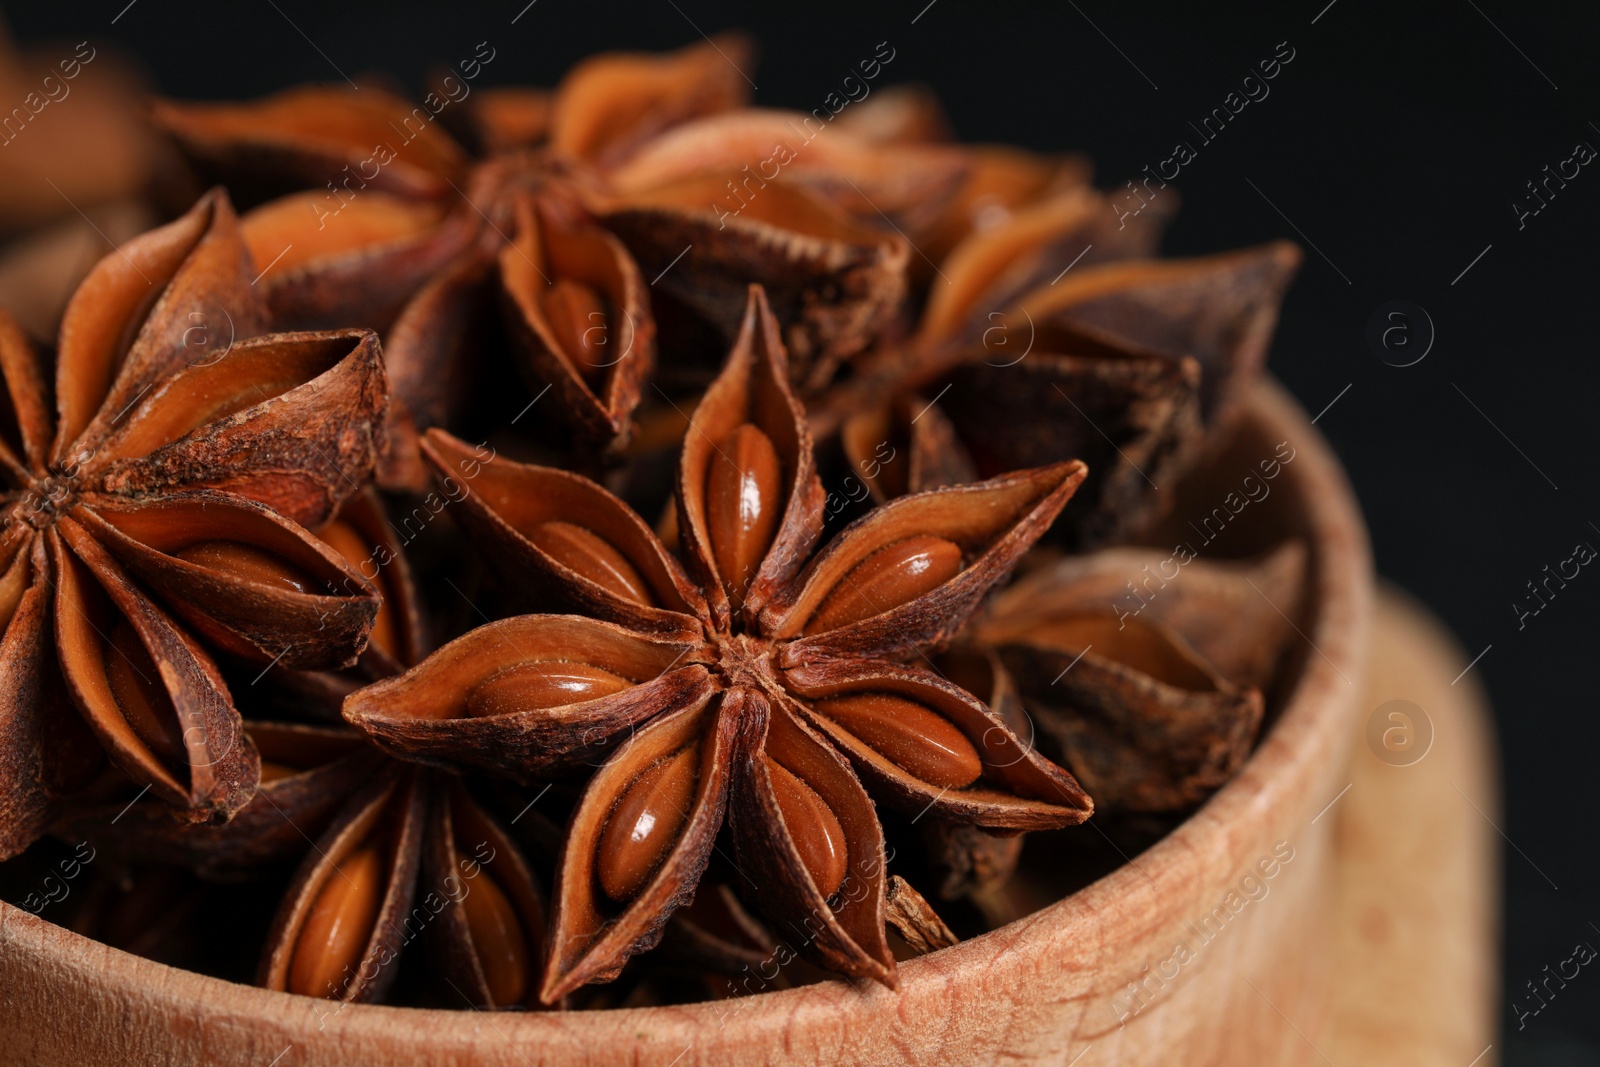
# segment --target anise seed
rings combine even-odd
[[[597,874],[604,893],[618,903],[627,903],[642,890],[676,841],[689,815],[690,802],[698,774],[698,753],[691,746],[650,768],[630,785],[614,808],[598,845]]]
[[[104,655],[106,673],[111,692],[125,719],[139,739],[164,763],[173,768],[186,766],[187,758],[183,735],[169,697],[161,682],[159,672],[134,628],[124,620],[119,622],[113,630]]]
[[[331,547],[359,571],[375,558],[373,549],[355,527],[343,521],[335,520],[319,530],[317,536]],[[369,642],[391,658],[398,657],[398,639],[393,611],[388,596],[384,596],[369,635]]]
[[[259,584],[271,585],[297,593],[322,592],[319,583],[293,564],[257,546],[231,540],[213,540],[196,543],[174,553],[176,557],[190,563]]]
[[[288,990],[299,995],[338,998],[347,981],[346,972],[357,969],[375,924],[383,893],[382,860],[378,847],[369,845],[353,853],[329,876],[298,935],[288,978]]]
[[[847,862],[847,847],[845,833],[838,819],[819,795],[799,778],[779,763],[769,760],[768,765],[770,779],[781,815],[808,874],[823,897],[830,897],[839,889],[845,878]]]
[[[917,778],[939,788],[960,789],[973,783],[982,773],[982,761],[970,740],[947,720],[914,701],[886,693],[864,693],[816,702],[816,710]]]
[[[477,718],[558,707],[587,701],[618,692],[633,685],[632,681],[599,667],[577,662],[557,661],[536,661],[508,667],[492,675],[476,686],[466,699],[465,712],[468,717]]]
[[[492,1001],[497,1007],[519,1003],[525,997],[529,963],[523,927],[506,895],[486,872],[472,882],[463,903],[464,914],[470,937],[482,967]]]
[[[745,422],[719,443],[707,476],[705,503],[711,552],[731,600],[742,602],[749,584],[773,540],[782,508],[782,467],[771,439],[757,427]]]
[[[805,629],[806,634],[824,633],[844,627],[897,607],[931,591],[960,573],[963,561],[960,547],[946,539],[918,534],[877,550],[855,565],[827,595]]]
[[[602,295],[587,285],[568,279],[558,279],[540,295],[541,308],[555,338],[562,349],[559,353],[592,387],[602,375],[606,367],[604,355],[610,321],[607,304]]]
[[[651,606],[654,601],[647,585],[636,569],[622,553],[608,541],[587,528],[566,521],[554,520],[542,523],[529,534],[529,540],[539,549],[576,573],[618,596],[642,605]]]

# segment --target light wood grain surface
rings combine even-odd
[[[1490,718],[1475,671],[1465,671],[1469,659],[1435,620],[1392,589],[1379,597],[1360,736],[1349,766],[1349,789],[1323,819],[1336,819],[1337,883],[1331,920],[1336,930],[1337,977],[1333,985],[1329,1043],[1322,1051],[1333,1064],[1373,1067],[1489,1067],[1498,1062],[1497,960],[1499,883],[1498,786]],[[1405,729],[1416,731],[1411,744],[1420,744],[1420,724],[1391,719],[1383,705],[1403,699],[1422,709],[1431,725],[1431,747],[1413,763],[1419,748],[1404,749]],[[1367,718],[1381,712],[1376,747],[1367,740]],[[1389,738],[1395,747],[1384,747],[1382,730],[1400,730]]]

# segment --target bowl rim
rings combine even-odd
[[[490,1032],[557,1057],[564,1051],[580,1058],[609,1043],[647,1037],[658,1050],[675,1037],[692,1045],[712,1026],[724,1031],[719,1040],[752,1041],[752,1048],[808,1025],[851,1026],[892,1019],[915,1028],[916,1013],[904,1010],[924,998],[948,999],[950,983],[966,981],[1007,953],[1099,933],[1108,910],[1137,911],[1153,871],[1166,883],[1195,878],[1240,820],[1255,819],[1290,800],[1297,784],[1313,776],[1313,762],[1347,749],[1351,732],[1334,705],[1364,677],[1374,587],[1368,541],[1356,499],[1332,450],[1288,392],[1271,380],[1260,382],[1243,405],[1242,419],[1293,441],[1297,454],[1287,485],[1310,540],[1309,594],[1313,605],[1305,638],[1316,651],[1306,655],[1281,712],[1238,775],[1191,816],[1130,863],[1028,916],[933,954],[902,962],[897,992],[837,981],[761,993],[733,1001],[567,1012],[501,1013],[378,1005],[343,1005],[244,985],[161,964],[106,946],[0,901],[0,986],[14,988],[20,980],[45,980],[59,996],[97,989],[123,1004],[122,1022],[131,1029],[194,1029],[197,1013],[258,1031],[250,1039],[259,1050],[279,1041],[315,1043],[320,1032],[347,1050],[353,1041],[402,1042],[416,1054],[483,1046],[486,1017]],[[23,1024],[8,993],[0,1017]],[[740,1004],[731,1023],[727,1005]],[[1342,760],[1321,776],[1338,773]]]

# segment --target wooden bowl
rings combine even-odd
[[[0,904],[0,1040],[7,1061],[80,1067],[137,1063],[231,1063],[276,1067],[367,1063],[699,1065],[730,1062],[896,1064],[1071,1064],[1093,1048],[1084,1064],[1310,1064],[1328,1017],[1335,820],[1319,817],[1341,791],[1361,693],[1374,588],[1364,528],[1344,475],[1319,435],[1281,388],[1261,386],[1230,446],[1187,486],[1178,514],[1205,514],[1285,440],[1295,451],[1267,498],[1221,549],[1232,554],[1296,534],[1311,543],[1310,608],[1281,712],[1240,775],[1168,837],[1080,892],[983,936],[902,965],[899,992],[832,982],[715,1003],[601,1012],[514,1014],[346,1006],[233,984],[166,967],[102,945]]]

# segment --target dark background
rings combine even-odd
[[[1582,140],[1600,148],[1599,7],[1460,0],[1405,9],[1377,0],[1299,0],[1267,6],[1159,5],[1092,0],[1050,5],[951,0],[758,6],[695,0],[608,4],[570,0],[373,4],[256,0],[232,4],[112,0],[108,3],[8,5],[7,20],[19,43],[86,39],[137,54],[160,91],[179,97],[250,97],[296,82],[386,70],[416,90],[429,67],[467,56],[486,39],[498,54],[480,82],[551,85],[574,60],[601,49],[671,49],[727,28],[748,28],[762,45],[755,100],[771,106],[814,108],[884,40],[897,52],[877,84],[916,80],[935,86],[960,137],[1092,154],[1100,186],[1115,186],[1168,156],[1175,140],[1199,141],[1189,129],[1284,41],[1295,59],[1179,176],[1184,206],[1164,245],[1168,254],[1191,255],[1288,237],[1304,247],[1307,258],[1286,302],[1270,365],[1313,415],[1339,397],[1318,423],[1346,463],[1366,513],[1381,573],[1418,595],[1453,627],[1471,656],[1492,645],[1474,669],[1494,698],[1506,778],[1504,812],[1486,809],[1505,833],[1504,990],[1499,999],[1507,1064],[1600,1063],[1600,976],[1584,972],[1519,1032],[1510,1002],[1584,940],[1600,946],[1593,768],[1600,736],[1590,684],[1599,641],[1600,578],[1585,571],[1521,631],[1511,603],[1584,540],[1600,547],[1593,442],[1597,405],[1595,224],[1600,215],[1600,166],[1588,166],[1520,230],[1511,202]],[[1422,306],[1438,332],[1426,360],[1404,369],[1384,364],[1364,341],[1369,317],[1392,299]]]

